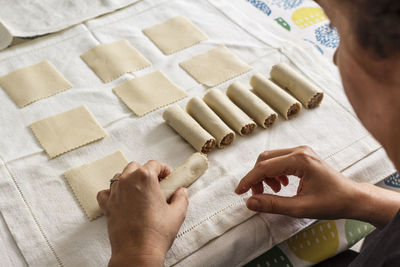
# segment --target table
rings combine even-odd
[[[70,193],[64,190],[66,185],[61,175],[47,176],[41,173],[33,186],[45,196],[45,187],[55,184],[64,191],[46,197],[49,201],[41,202],[42,198],[29,194],[30,182],[23,179],[31,170],[23,170],[23,161],[17,156],[19,148],[12,151],[2,151],[8,158],[1,164],[0,196],[7,200],[0,205],[1,216],[0,225],[1,243],[4,262],[11,266],[38,265],[71,265],[104,264],[109,256],[104,217],[97,220],[90,225],[78,205],[69,206],[74,200]],[[140,74],[127,75],[114,83],[103,85],[84,66],[77,56],[94,45],[121,37],[130,38],[131,42],[143,49],[140,43],[144,41],[129,32],[131,25],[121,25],[115,30],[99,27],[104,22],[117,24],[118,20],[127,17],[133,11],[137,14],[145,13],[155,4],[160,4],[162,9],[172,10],[165,1],[149,0],[116,12],[115,14],[92,20],[66,31],[26,44],[20,48],[10,49],[1,54],[3,61],[9,63],[8,70],[22,64],[28,56],[11,60],[20,54],[28,55],[36,59],[46,55],[39,50],[44,48],[42,42],[57,43],[55,51],[61,47],[67,51],[75,46],[80,48],[70,58],[69,64],[76,64],[79,68],[65,68],[68,77],[74,78],[85,98],[92,100],[96,116],[101,117],[101,123],[112,128],[117,115],[126,120],[132,119],[128,110],[121,108],[119,103],[109,95],[103,92],[110,89],[117,83]],[[254,215],[240,208],[229,214],[232,220],[203,240],[195,246],[181,253],[179,265],[185,266],[212,265],[239,265],[247,262],[283,240],[278,240],[276,236],[288,236],[288,232],[283,231],[281,235],[273,235],[269,231],[273,225],[278,226],[283,223],[294,233],[310,224],[312,220],[296,220],[282,216]],[[270,26],[273,10],[269,12],[267,7],[279,6],[278,1],[272,1],[268,6],[267,1],[237,2],[233,4],[228,1],[204,1],[196,5],[222,17],[229,16],[233,21],[224,20],[241,33],[249,35],[245,48],[241,48],[235,38],[215,41],[228,43],[228,46],[247,60],[256,59],[264,54],[252,54],[263,42],[254,37],[254,33],[262,28],[250,28],[265,23]],[[367,152],[361,161],[347,167],[345,155],[328,158],[337,166],[343,166],[352,178],[376,182],[394,171],[392,166],[387,165],[387,160],[378,145],[366,136],[365,143],[359,143]],[[77,153],[67,154],[56,170],[60,173],[69,167],[84,163],[78,156],[83,156],[95,159],[90,149],[83,148]],[[108,100],[104,104],[117,107],[114,114],[102,114],[101,109],[95,106],[93,95],[87,86],[88,81],[92,82],[91,86],[103,90],[95,92]],[[60,228],[51,224],[55,218],[46,218],[46,207],[54,214],[56,207],[55,199],[74,215],[67,220],[59,215]],[[286,40],[297,40],[295,36],[287,31],[288,25],[278,18],[268,31]],[[23,155],[22,160],[33,156],[39,165],[47,160],[39,146],[32,144],[29,138],[22,148],[31,147],[33,154]],[[160,158],[175,166],[191,150],[182,143],[178,145],[183,149],[182,158],[171,159],[167,153]],[[194,84],[192,80],[186,78],[182,80],[171,70],[174,66],[160,65],[186,88]],[[332,53],[333,49],[323,49],[321,44],[307,38],[313,46],[318,45],[311,53]],[[82,233],[91,233],[100,238],[93,247],[82,237]],[[196,194],[191,202],[200,203],[199,191],[206,185],[197,183],[190,190]],[[64,101],[58,96],[41,102],[56,107],[59,101]],[[91,253],[105,250],[95,259],[86,259],[84,255],[89,248]],[[290,10],[298,2],[305,5],[312,2],[292,1],[292,4],[283,5],[283,10]],[[64,63],[64,58],[60,59],[58,54],[54,54],[52,59],[61,67]],[[201,23],[194,12],[187,9],[180,9],[193,17],[197,23]],[[149,157],[160,156],[153,152],[139,156],[142,161]],[[157,59],[159,51],[152,49],[149,58]],[[75,95],[71,95],[71,103],[85,100]],[[260,62],[257,69],[267,73],[267,68]],[[62,41],[69,38],[74,41],[70,45],[62,45]],[[87,72],[86,79],[81,79],[77,72]],[[42,115],[47,111],[40,106],[35,105]],[[290,46],[273,48],[283,50],[293,48]],[[170,256],[170,263],[175,263],[177,258]],[[182,4],[178,1],[171,1],[171,5]],[[248,17],[238,14],[239,10],[245,13]],[[214,43],[206,43],[203,50]],[[334,46],[335,42],[326,42],[322,42]],[[375,168],[374,163],[380,163],[379,168]],[[210,30],[210,36],[218,36]],[[76,36],[85,36],[77,39],[71,39]],[[154,22],[162,19],[153,17]],[[219,9],[211,9],[214,4]],[[26,117],[28,122],[34,117]],[[244,213],[249,219],[244,221]],[[187,51],[178,56],[184,57]],[[211,184],[210,176],[206,181]],[[151,23],[143,20],[142,24]],[[227,32],[225,38],[231,37]],[[97,148],[98,152],[105,148]],[[129,156],[135,156],[131,151]],[[190,249],[193,253],[187,255]],[[254,6],[262,9],[257,10]],[[272,35],[270,41],[274,40]]]

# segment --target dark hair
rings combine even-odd
[[[347,2],[352,4],[352,9],[355,13],[355,28],[357,39],[362,47],[373,52],[382,58],[387,58],[390,56],[400,55],[400,0],[349,0]]]

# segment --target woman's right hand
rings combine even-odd
[[[247,207],[255,211],[288,215],[294,217],[302,217],[323,219],[352,218],[366,220],[378,226],[384,226],[396,213],[400,206],[392,205],[387,195],[395,195],[399,199],[399,194],[364,183],[356,183],[335,170],[325,162],[310,148],[305,146],[295,148],[267,151],[260,155],[254,167],[240,182],[235,191],[238,194],[243,194],[251,188],[254,194],[247,202]],[[263,193],[263,182],[265,182],[276,192],[280,191],[281,185],[287,183],[286,175],[293,175],[300,178],[297,194],[292,197],[286,197]]]
[[[117,174],[114,178],[118,178],[118,182],[114,182],[110,189],[100,191],[97,196],[98,202],[107,219],[108,229],[112,253],[109,266],[162,266],[167,252],[171,246],[185,217],[188,205],[188,197],[186,188],[179,188],[174,194],[168,204],[161,190],[159,182],[170,174],[170,169],[163,163],[156,161],[150,161],[143,165],[136,162],[132,162],[127,165],[121,174]]]

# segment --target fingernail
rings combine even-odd
[[[240,194],[239,186],[237,186],[235,190],[236,195],[237,194]]]
[[[245,191],[245,187],[244,186],[240,187],[239,186],[235,189],[235,193],[241,195],[239,194],[243,194]]]
[[[260,208],[260,204],[259,200],[254,198],[250,198],[247,203],[248,208],[252,210],[258,210]]]

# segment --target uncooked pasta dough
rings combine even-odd
[[[101,44],[93,48],[80,56],[86,63],[97,75],[103,82],[109,82],[126,73],[140,70],[151,66],[151,63],[134,47],[126,40],[121,40],[113,42]]]
[[[322,90],[303,75],[285,63],[281,63],[272,67],[270,74],[272,79],[278,84],[282,87],[290,91],[305,107],[310,109],[319,106],[323,98],[323,94]]]
[[[224,123],[204,101],[197,97],[194,97],[187,103],[186,108],[187,112],[205,129],[213,136],[215,137],[218,147],[223,147],[231,144],[235,137],[235,133]]]
[[[4,76],[0,77],[0,85],[7,93],[14,102],[21,108],[41,99],[57,94],[72,87],[71,83],[65,79],[62,75],[49,61],[46,60],[39,63],[16,70]]]
[[[53,158],[64,153],[101,139],[107,135],[106,131],[101,126],[85,106],[81,106],[65,112],[37,121],[30,125],[31,129],[50,158]]]
[[[291,119],[295,115],[301,110],[301,104],[293,97],[283,89],[268,79],[260,73],[256,73],[258,74],[253,75],[250,81],[250,83],[257,95],[276,110],[280,112],[286,119]]]
[[[143,30],[143,33],[151,39],[158,48],[166,55],[172,54],[196,44],[200,42],[208,39],[208,37],[188,19],[183,16],[179,16],[171,18],[163,23],[152,26]]]
[[[173,105],[164,111],[163,118],[170,127],[171,127],[189,143],[198,151],[204,153],[208,153],[214,148],[216,144],[216,140],[205,130],[188,114],[181,108],[177,105]]]
[[[275,111],[271,109],[268,105],[252,92],[248,89],[240,82],[235,82],[229,86],[226,92],[227,96],[239,107],[244,111],[260,125],[264,128],[270,127],[276,121],[277,115]]]
[[[174,83],[161,71],[156,71],[151,73],[129,80],[114,88],[113,91],[136,115],[143,116],[161,107],[171,104],[184,98],[188,95]]]
[[[161,179],[160,186],[162,191],[164,195],[167,200],[171,197],[178,188],[183,187],[187,187],[189,186],[205,173],[208,168],[208,161],[206,155],[199,153],[195,153],[189,157],[184,163],[184,164],[177,168],[168,176],[162,180]]]
[[[255,129],[256,125],[252,119],[248,116],[239,108],[223,93],[217,89],[210,89],[205,95],[203,99],[211,108],[214,112],[233,129],[241,135],[247,135],[252,133]]]
[[[252,70],[252,67],[244,62],[237,56],[224,46],[220,46],[215,48],[184,61],[179,64],[187,73],[200,83],[208,87],[213,87],[233,78],[243,74]]]
[[[102,213],[96,198],[98,192],[109,188],[110,184],[109,180],[117,173],[121,173],[128,162],[122,152],[118,151],[113,153],[95,161],[69,170],[64,173],[64,176],[71,187],[74,194],[90,220],[92,220],[100,216]]]

